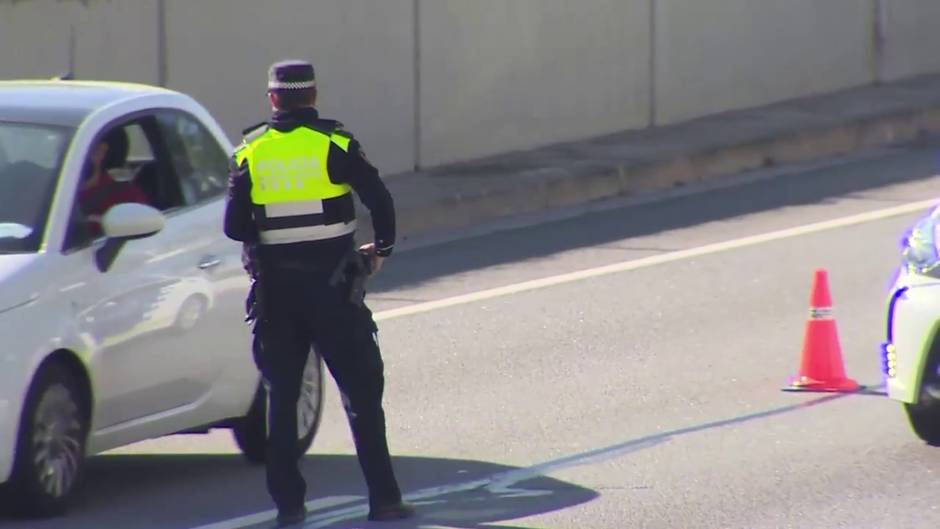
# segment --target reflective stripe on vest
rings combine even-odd
[[[304,127],[299,127],[286,133],[270,129],[241,147],[236,153],[236,161],[240,164],[247,161],[252,184],[251,200],[255,207],[255,219],[259,229],[261,242],[265,244],[280,244],[327,239],[352,233],[356,230],[355,209],[350,186],[334,184],[329,178],[327,164],[331,144],[335,144],[344,150],[348,150],[349,138],[338,134],[329,135]]]
[[[348,223],[340,223],[325,225],[278,229],[274,230],[266,230],[260,232],[260,239],[263,244],[284,244],[329,239],[353,233],[356,228],[356,221],[352,221]]]

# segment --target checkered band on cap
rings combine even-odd
[[[273,80],[268,82],[268,88],[273,89],[301,89],[312,88],[316,86],[316,80],[291,82],[275,81]]]
[[[315,74],[313,66],[309,62],[297,60],[287,60],[278,62],[271,65],[268,76],[268,89],[287,90],[308,89],[316,86]]]

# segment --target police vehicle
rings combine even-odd
[[[889,398],[902,402],[914,434],[932,446],[940,446],[940,336],[937,332],[940,327],[940,207],[915,223],[901,238],[902,262],[897,271],[887,302],[886,339],[881,348],[881,365]]]
[[[266,394],[251,355],[251,331],[244,321],[244,301],[249,284],[241,263],[241,246],[225,238],[221,230],[231,145],[207,110],[189,96],[162,88],[134,84],[53,80],[0,82],[0,408],[0,504],[36,515],[63,513],[81,475],[85,457],[143,440],[179,433],[204,433],[214,428],[228,428],[249,462],[264,461]],[[116,203],[104,212],[95,231],[82,203],[95,151],[102,139],[116,135],[126,141],[108,147],[107,170],[115,184],[138,187],[147,203]],[[304,451],[311,445],[321,419],[322,362],[311,350],[298,409],[300,442]]]

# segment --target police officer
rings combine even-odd
[[[315,107],[317,91],[313,65],[304,61],[281,61],[269,67],[268,96],[274,111],[270,120],[247,131],[242,144],[235,150],[223,230],[229,238],[245,243],[245,265],[253,280],[249,304],[255,337],[255,360],[269,388],[269,427],[267,461],[267,487],[278,509],[278,523],[283,527],[304,520],[306,484],[298,468],[297,406],[305,363],[312,345],[317,348],[340,389],[369,495],[369,520],[395,520],[413,515],[413,508],[402,501],[387,445],[382,400],[384,384],[383,363],[377,341],[377,327],[357,285],[369,273],[375,274],[392,251],[395,239],[394,203],[378,172],[366,158],[358,142],[336,121],[320,118]],[[351,191],[355,192],[372,214],[375,242],[355,249],[356,214]]]

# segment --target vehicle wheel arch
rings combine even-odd
[[[31,381],[46,366],[52,364],[58,364],[68,370],[75,378],[80,387],[82,400],[81,404],[85,419],[88,425],[92,425],[94,396],[91,380],[87,368],[80,358],[74,351],[67,349],[57,349],[45,357],[34,372]]]
[[[16,420],[14,429],[15,445],[11,473],[0,489],[0,512],[32,518],[65,515],[73,498],[72,489],[76,486],[86,455],[88,437],[91,429],[93,403],[91,379],[82,360],[74,351],[67,349],[58,349],[41,358],[28,380],[23,404],[16,414]],[[77,420],[85,424],[76,423],[75,441],[76,453],[69,488],[64,494],[60,491],[53,497],[49,497],[48,485],[43,484],[32,463],[36,447],[30,448],[33,432],[32,420],[37,409],[55,389],[62,389],[64,384],[66,391],[71,393]],[[26,450],[26,455],[21,455],[21,450]]]
[[[922,402],[924,384],[926,376],[927,370],[931,365],[936,365],[936,362],[940,361],[940,319],[933,326],[926,342],[926,347],[927,353],[918,359],[918,364],[915,368],[916,377],[914,381],[915,395],[915,403]]]

